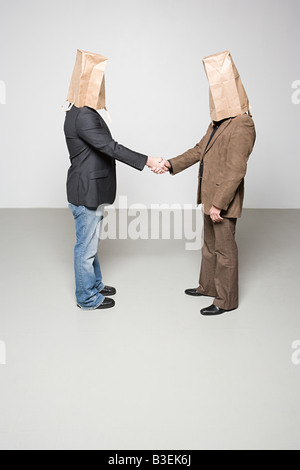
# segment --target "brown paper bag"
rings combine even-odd
[[[106,108],[105,97],[105,78],[104,74],[108,59],[101,55],[88,52],[78,49],[77,54],[76,62],[72,77],[67,100],[72,104],[79,108],[86,106],[90,107],[96,110]]]
[[[226,51],[221,53],[206,57],[203,60],[204,66],[210,87],[210,96],[209,100],[211,117],[213,121],[220,121],[220,120],[240,115],[250,111],[250,104],[239,74],[229,51]]]

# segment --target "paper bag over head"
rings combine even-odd
[[[81,50],[77,50],[77,57],[69,89],[67,101],[79,108],[86,106],[98,110],[106,108],[105,95],[105,76],[104,74],[108,59],[101,55],[88,52]]]
[[[211,117],[213,121],[218,121],[243,114],[250,111],[250,104],[239,74],[229,51],[227,51],[203,58],[204,66],[210,87],[210,95],[209,100]]]

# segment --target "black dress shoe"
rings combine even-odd
[[[107,309],[111,308],[115,306],[115,301],[113,299],[106,297],[102,303],[97,309]]]
[[[220,315],[226,312],[228,312],[228,310],[222,309],[214,305],[210,305],[212,306],[202,309],[200,313],[205,316],[209,316]]]
[[[117,292],[115,288],[113,287],[108,286],[104,286],[104,288],[100,291],[101,293],[104,297],[111,296],[115,295]]]
[[[196,288],[194,289],[187,289],[185,292],[186,295],[197,297],[199,296],[203,296],[203,294],[199,293],[198,292]]]
[[[94,310],[103,309],[107,309],[111,308],[115,306],[115,302],[114,300],[109,298],[105,298],[101,305],[94,309]],[[80,308],[81,308],[80,305],[76,305]]]

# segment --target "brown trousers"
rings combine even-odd
[[[233,218],[226,218],[220,223],[214,224],[209,215],[204,215],[204,243],[202,251],[202,262],[198,292],[215,298],[214,305],[226,310],[234,309],[238,307],[238,289],[238,248],[235,239],[235,235],[237,219]]]

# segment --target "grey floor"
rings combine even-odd
[[[183,294],[185,288],[197,286],[200,258],[199,252],[186,252],[182,241],[103,241],[100,253],[105,282],[118,288],[116,309],[103,312],[80,312],[75,305],[72,258],[74,237],[73,219],[67,210],[1,210],[0,253],[1,312],[0,317],[0,340],[5,341],[7,349],[7,365],[0,365],[0,449],[7,449],[261,449],[300,449],[300,367],[292,364],[292,342],[300,339],[299,277],[300,270],[299,245],[300,211],[246,210],[239,226],[241,304],[238,310],[218,318],[203,318],[198,311],[209,304],[208,299],[189,298]]]

